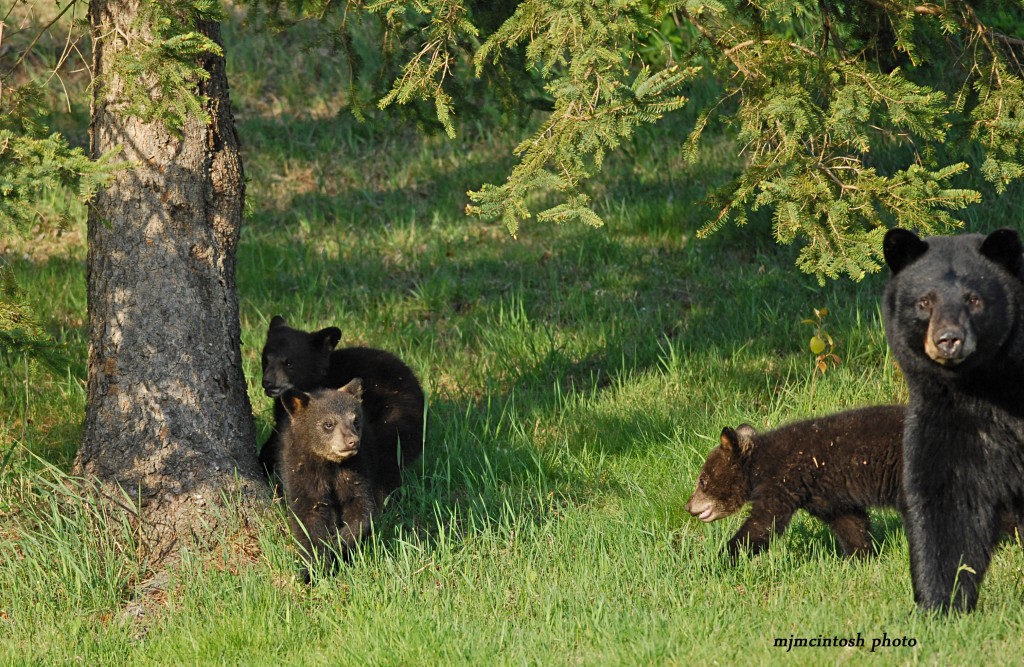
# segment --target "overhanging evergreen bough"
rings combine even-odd
[[[683,92],[695,86],[719,86],[682,145],[688,156],[697,157],[708,127],[731,133],[744,157],[744,167],[728,185],[707,195],[714,208],[697,235],[706,236],[728,223],[743,225],[754,210],[771,210],[776,241],[801,244],[798,267],[823,279],[845,274],[857,279],[879,268],[880,235],[889,226],[913,227],[926,234],[949,232],[963,224],[955,215],[988,191],[998,194],[1024,174],[1024,38],[1024,2],[946,0],[929,4],[889,0],[778,0],[772,2],[675,0],[245,0],[254,20],[281,26],[307,17],[321,21],[348,55],[354,82],[370,72],[352,44],[372,34],[392,65],[389,89],[379,91],[379,107],[431,103],[438,123],[452,137],[468,80],[506,78],[523,103],[544,106],[532,136],[514,149],[518,160],[503,183],[485,184],[470,194],[469,214],[503,221],[513,235],[527,219],[601,225],[586,186],[601,170],[605,156],[637,131],[690,104]],[[200,108],[194,97],[182,93],[202,72],[194,57],[213,49],[189,22],[221,12],[214,0],[147,0],[140,15],[156,27],[154,42],[136,45],[119,66],[122,73],[151,72],[151,85],[125,101],[143,119],[163,118],[170,123]],[[72,153],[44,162],[40,157],[23,169],[80,170]],[[555,193],[554,205],[537,207],[538,193]],[[354,84],[352,110],[364,110]],[[3,143],[0,152],[12,155],[14,142]],[[6,112],[14,96],[2,97]],[[93,181],[83,180],[87,197]]]

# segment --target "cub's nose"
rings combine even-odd
[[[359,453],[359,438],[345,438],[340,440],[335,440],[331,448],[333,460],[342,461],[354,456]]]

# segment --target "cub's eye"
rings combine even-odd
[[[353,426],[358,430],[361,426],[361,418],[357,416],[353,420]]]
[[[922,296],[918,301],[918,307],[922,309],[929,309],[932,304],[930,296]]]
[[[701,490],[705,490],[707,481],[706,475],[701,475],[699,478],[699,487]]]
[[[334,429],[336,425],[334,421],[327,421],[323,422],[322,426],[323,430],[328,431],[328,432]]]
[[[293,365],[291,361],[287,359],[285,360],[284,361],[284,365],[285,367],[290,369]]]
[[[967,305],[972,308],[977,308],[982,305],[982,301],[980,297],[976,294],[971,294],[967,296],[966,301]]]

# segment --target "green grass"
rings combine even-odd
[[[458,141],[427,137],[387,117],[362,126],[345,115],[341,83],[315,87],[291,70],[298,57],[283,38],[244,38],[229,24],[226,34],[239,134],[245,147],[249,210],[238,257],[245,369],[261,439],[269,431],[270,401],[259,392],[259,352],[270,317],[282,313],[297,327],[341,326],[346,344],[367,344],[395,351],[417,371],[430,397],[426,450],[404,487],[390,498],[373,538],[339,574],[306,587],[298,581],[294,547],[279,508],[257,521],[254,538],[240,527],[206,549],[190,550],[163,580],[132,531],[65,489],[62,479],[74,455],[84,410],[86,359],[83,223],[64,237],[25,243],[8,255],[29,299],[53,336],[67,345],[68,367],[55,373],[14,358],[0,369],[0,664],[545,664],[964,664],[976,660],[1015,665],[1024,647],[1020,548],[998,550],[975,614],[943,620],[914,612],[903,529],[893,513],[874,514],[881,555],[868,563],[843,560],[824,526],[802,513],[767,553],[730,567],[719,555],[743,516],[704,526],[683,510],[700,466],[722,427],[746,421],[762,428],[858,405],[905,400],[905,386],[887,350],[878,310],[884,277],[820,285],[794,270],[795,249],[774,245],[766,219],[699,241],[693,235],[705,218],[695,201],[736,167],[735,149],[725,141],[709,149],[698,166],[681,163],[672,126],[638,136],[623,155],[610,160],[594,194],[609,225],[600,229],[529,225],[515,241],[499,227],[464,217],[465,192],[506,173],[518,135],[464,124]],[[816,376],[805,319],[823,305],[842,365]],[[776,649],[774,638],[859,635],[865,647]],[[869,649],[882,635],[916,640],[916,647]],[[318,66],[330,74],[337,63],[321,53]]]

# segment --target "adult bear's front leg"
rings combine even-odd
[[[920,493],[908,487],[905,524],[910,553],[910,563],[915,602],[924,611],[970,611],[976,606],[980,586],[989,565],[999,531],[999,515],[995,508],[978,503],[977,490],[951,486],[941,492]]]

